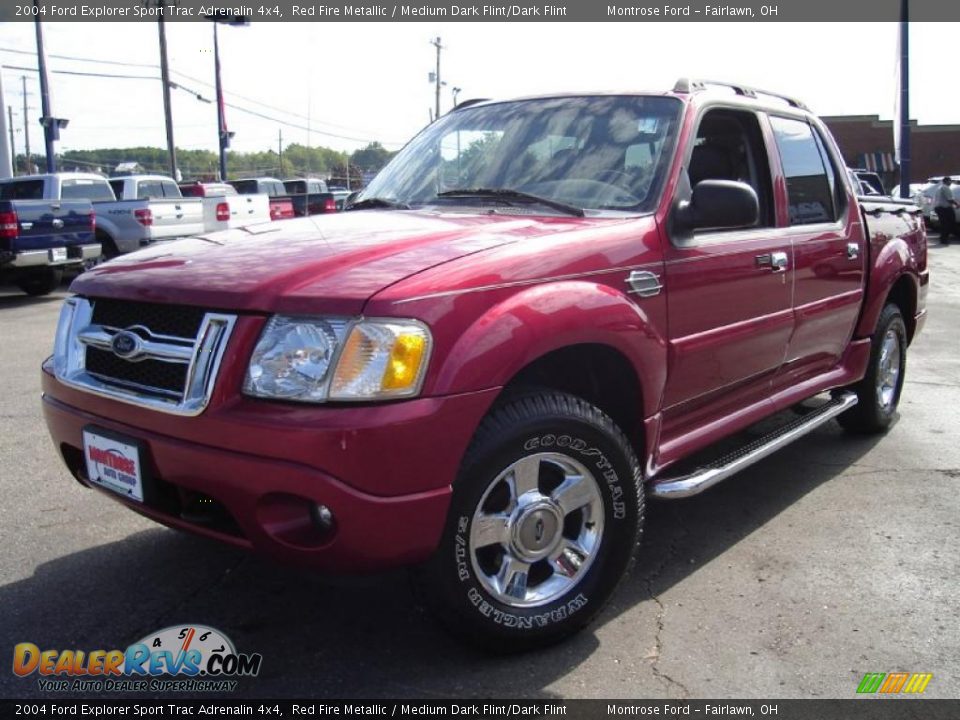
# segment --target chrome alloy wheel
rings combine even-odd
[[[901,369],[901,356],[900,339],[894,328],[889,328],[884,336],[881,347],[876,378],[877,401],[881,410],[888,412],[895,404]]]
[[[469,552],[474,572],[484,589],[500,602],[513,607],[533,607],[547,604],[565,594],[585,576],[599,550],[604,528],[604,506],[598,481],[586,467],[569,456],[558,453],[539,453],[524,457],[510,465],[490,483],[480,500],[472,518],[469,540]]]

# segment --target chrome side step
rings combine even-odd
[[[688,475],[652,481],[648,489],[649,496],[664,499],[678,499],[698,494],[775,452],[824,424],[857,404],[857,395],[848,392],[839,396],[808,414],[747,445],[728,454]]]

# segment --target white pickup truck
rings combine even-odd
[[[96,215],[97,240],[102,245],[104,257],[111,257],[136,250],[159,240],[198,234],[205,232],[203,204],[195,199],[181,197],[176,183],[162,176],[132,176],[116,179],[112,182],[96,174],[67,172],[16,177],[2,182],[16,186],[16,196],[21,198],[53,201],[86,199],[92,202]]]
[[[220,183],[190,182],[180,184],[179,187],[184,196],[199,198],[203,204],[204,227],[207,232],[230,229],[258,223],[271,221],[270,198],[264,193],[241,195],[231,184]]]

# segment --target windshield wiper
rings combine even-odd
[[[378,208],[403,209],[411,209],[410,205],[402,202],[381,197],[372,197],[360,200],[353,203],[346,207],[345,210],[352,210]]]
[[[548,198],[508,188],[464,188],[438,192],[437,197],[445,198],[470,197],[486,197],[500,199],[508,202],[512,200],[537,203],[567,214],[579,217],[584,217],[584,209],[575,206]]]

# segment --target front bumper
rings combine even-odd
[[[78,245],[67,247],[67,257],[61,260],[53,260],[49,249],[23,251],[12,253],[12,257],[5,267],[12,268],[17,268],[47,266],[60,266],[78,263],[99,257],[101,253],[101,247],[99,243],[83,245]]]
[[[340,477],[277,447],[287,416],[263,415],[252,425],[250,414],[236,413],[229,429],[230,443],[222,442],[226,410],[211,409],[198,418],[176,419],[179,437],[144,427],[152,420],[167,420],[162,414],[91,396],[60,385],[45,366],[43,405],[45,418],[56,449],[78,481],[87,486],[81,431],[91,426],[142,442],[147,477],[153,491],[144,505],[102,489],[110,498],[155,521],[260,552],[281,561],[337,572],[362,572],[415,563],[426,559],[438,545],[445,524],[452,482],[471,434],[466,423],[479,420],[497,394],[495,390],[444,398],[424,399],[381,406],[296,410],[297,441],[307,441],[329,453],[329,464],[348,475],[359,471],[364,477]],[[413,490],[405,479],[409,468],[397,467],[397,458],[405,454],[414,465],[433,455],[436,462],[418,467],[423,487]],[[331,509],[333,528],[319,528],[314,508],[319,504]],[[324,423],[331,413],[341,413],[340,421],[353,424],[351,431]],[[131,413],[140,416],[136,425],[117,418]],[[112,412],[91,412],[94,405]],[[219,423],[218,434],[206,432]],[[386,494],[391,487],[404,492]]]

